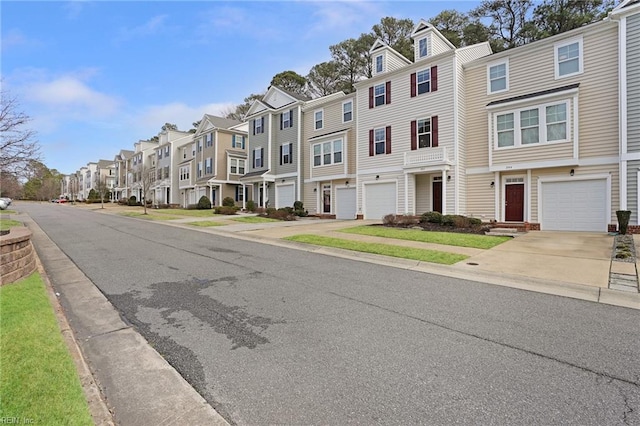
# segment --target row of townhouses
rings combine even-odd
[[[478,217],[485,221],[529,223],[532,229],[555,230],[605,231],[616,227],[616,210],[632,210],[631,224],[640,224],[640,0],[625,0],[603,21],[493,55],[487,42],[457,49],[430,24],[421,19],[412,32],[415,57],[413,63],[378,39],[371,48],[373,77],[357,82],[354,94],[337,93],[311,100],[271,86],[263,97],[251,105],[244,124],[205,114],[195,134],[171,130],[160,132],[158,142],[139,141],[132,151],[123,150],[111,162],[90,163],[77,173],[85,190],[93,186],[92,175],[103,173],[110,178],[116,199],[135,195],[141,198],[142,170],[151,172],[153,203],[189,206],[206,194],[216,206],[228,195],[243,207],[249,199],[261,207],[285,207],[302,200],[309,213],[342,219],[379,219],[390,213],[416,215],[429,211]]]

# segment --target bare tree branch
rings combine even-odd
[[[1,98],[0,115],[0,172],[23,177],[31,162],[35,160],[40,161],[41,157],[39,144],[35,139],[36,132],[30,129],[25,127],[30,121],[30,118],[24,113],[20,111],[18,102],[15,98],[8,96],[4,91],[0,93]]]

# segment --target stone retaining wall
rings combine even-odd
[[[31,242],[31,231],[25,227],[14,227],[9,234],[4,235],[0,235],[0,285],[11,283],[27,276],[34,272],[37,268],[36,260],[33,246]]]

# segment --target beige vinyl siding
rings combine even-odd
[[[640,160],[627,161],[627,181],[626,185],[627,189],[627,210],[631,210],[630,224],[640,224],[640,216],[638,213],[638,172],[640,172]]]
[[[248,150],[248,164],[246,172],[247,173],[260,170],[268,170],[270,166],[268,163],[269,149],[269,116],[265,115],[264,124],[265,132],[253,135],[254,123],[253,125],[254,120],[259,120],[260,116],[255,117],[249,121],[249,128],[247,144]],[[253,166],[253,151],[258,148],[264,148],[263,167],[256,169]]]
[[[416,199],[416,209],[415,213],[418,215],[432,210],[432,196],[431,175],[425,175],[415,175]]]
[[[430,36],[430,55],[432,56],[447,52],[453,50],[446,42],[438,37],[432,33]]]
[[[468,139],[467,143],[468,167],[488,167],[489,112],[485,107],[490,102],[557,88],[576,83],[581,84],[578,90],[579,158],[616,156],[618,148],[618,112],[616,92],[618,88],[616,26],[609,22],[589,26],[589,31],[573,31],[513,50],[511,54],[507,53],[489,56],[487,60],[480,60],[467,67],[467,131]],[[583,35],[583,53],[584,73],[575,76],[554,80],[554,43],[571,39]],[[496,94],[487,95],[487,62],[509,59],[509,91]],[[539,146],[541,152],[535,152],[535,161],[558,159],[559,151],[553,144]],[[514,149],[513,155],[530,162],[528,147]],[[544,104],[548,100],[533,100],[522,105]],[[499,150],[494,150],[494,162],[503,160]]]
[[[393,71],[401,68],[407,65],[407,62],[402,59],[392,52],[385,49],[383,53],[383,68],[385,71],[378,75],[384,75],[385,73]]]
[[[467,176],[467,207],[466,215],[473,217],[479,218],[485,222],[499,218],[495,211],[495,188],[499,187],[499,183],[495,182],[494,187],[491,187],[491,182],[494,182],[494,173],[487,173],[485,174],[477,174]]]
[[[456,174],[453,178],[454,180],[454,188],[457,188],[458,205],[457,214],[466,214],[467,183],[466,174],[466,164],[467,160],[466,145],[466,112],[465,108],[466,98],[466,90],[464,78],[464,72],[460,58],[456,57],[457,79],[456,87],[457,91],[457,105],[458,121],[457,125],[458,133],[458,144],[456,152],[457,156],[456,165]]]
[[[512,148],[503,148],[498,150],[494,150],[493,155],[493,165],[496,166],[507,164],[520,163],[525,163],[555,159],[571,159],[573,156],[573,142],[566,142],[547,144],[533,144],[529,146],[525,146]]]
[[[272,114],[272,143],[271,164],[270,166],[272,174],[276,175],[287,173],[293,173],[297,171],[297,162],[296,160],[298,155],[297,151],[299,147],[297,142],[298,138],[297,136],[300,123],[297,122],[297,108],[293,108],[294,119],[293,126],[286,129],[280,130],[280,117],[282,112],[289,111],[289,109],[285,109],[276,113]],[[280,147],[287,143],[292,143],[293,157],[294,162],[280,165]]]
[[[628,151],[640,151],[640,13],[627,18],[627,37],[626,54],[627,64],[626,68],[627,78],[627,138]]]

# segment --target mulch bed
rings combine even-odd
[[[491,227],[486,225],[482,225],[474,227],[462,228],[432,223],[421,223],[419,224],[414,224],[409,226],[401,225],[379,224],[373,224],[368,226],[382,226],[398,228],[415,229],[421,229],[426,231],[441,232],[449,232],[458,233],[475,234],[484,235],[486,231],[490,231]]]
[[[619,234],[614,237],[614,241],[612,253],[612,260],[624,262],[634,263],[636,260],[636,253],[634,241],[633,236],[628,234],[624,235]]]

